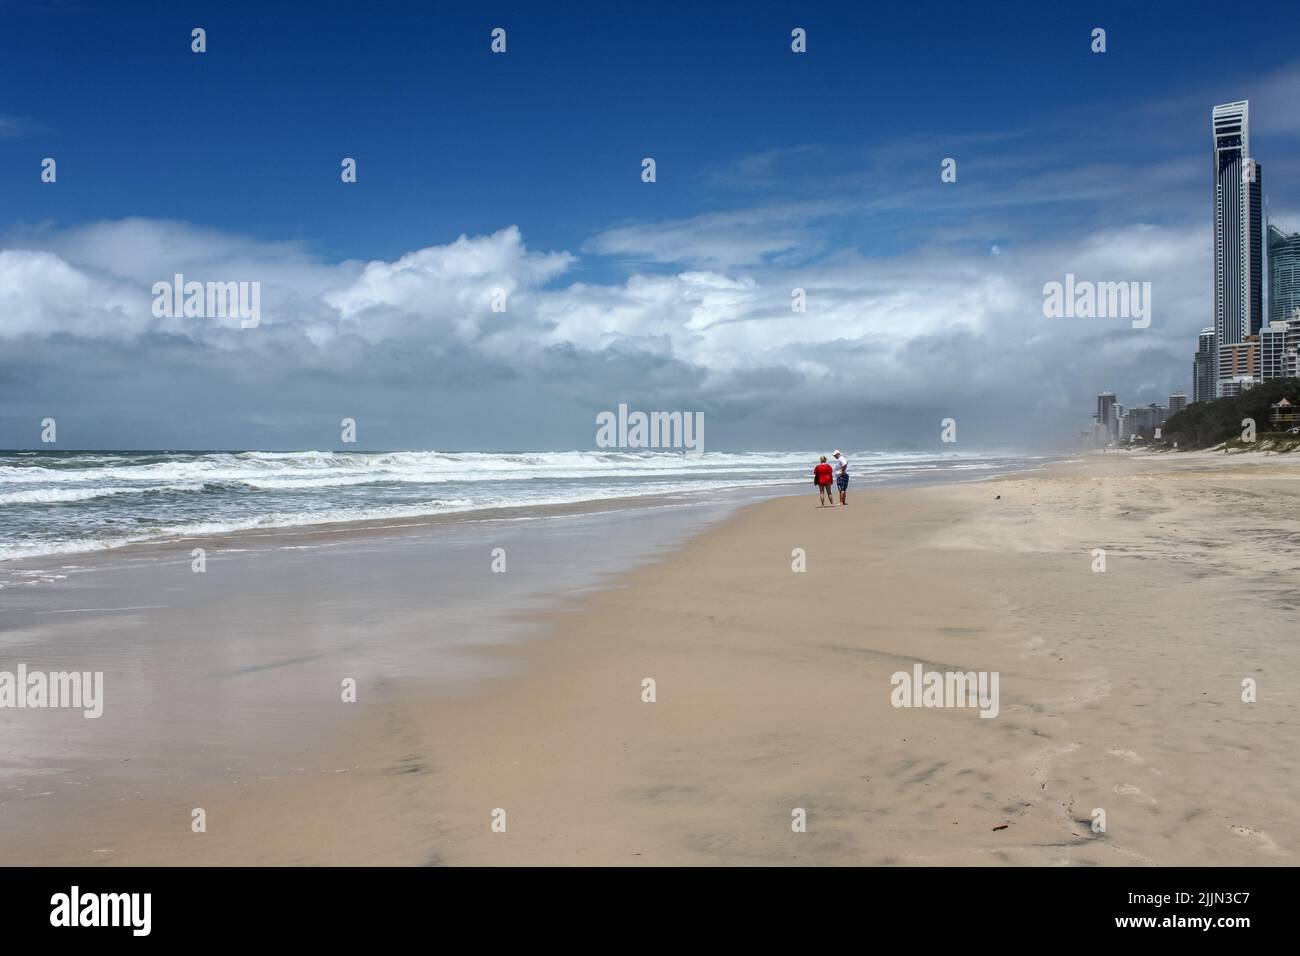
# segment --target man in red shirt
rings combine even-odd
[[[819,490],[819,499],[823,508],[828,501],[834,507],[833,478],[833,467],[827,463],[827,456],[821,456],[819,464],[813,468],[814,482]]]

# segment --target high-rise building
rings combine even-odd
[[[1300,319],[1270,322],[1259,334],[1259,372],[1261,380],[1299,377],[1298,370],[1300,351]]]
[[[1216,398],[1217,371],[1215,365],[1215,328],[1201,329],[1198,341],[1198,349],[1194,358],[1193,379],[1193,402],[1203,402]]]
[[[1182,391],[1171,394],[1168,399],[1168,415],[1171,417],[1184,409],[1187,405],[1187,397]]]
[[[1168,409],[1154,404],[1143,406],[1135,406],[1130,409],[1127,415],[1127,432],[1131,435],[1149,439],[1153,437],[1155,429],[1163,425],[1168,416]]]
[[[1114,409],[1116,396],[1114,392],[1103,392],[1097,396],[1097,421],[1104,430],[1107,437],[1112,439],[1117,433],[1115,423]]]
[[[1219,345],[1219,356],[1220,382],[1245,378],[1259,379],[1259,335],[1247,335],[1244,341],[1236,343],[1223,343]]]
[[[1249,109],[1248,100],[1214,106],[1212,113],[1214,241],[1214,309],[1216,394],[1223,394],[1222,383],[1241,380],[1225,359],[1231,345],[1241,343],[1262,328],[1262,264],[1262,168],[1249,154]]]
[[[1236,396],[1261,381],[1260,360],[1260,335],[1248,335],[1243,342],[1219,345],[1219,365],[1220,377],[1217,383],[1217,390],[1219,397]]]
[[[1280,322],[1300,317],[1295,310],[1300,310],[1300,232],[1287,234],[1271,223],[1268,228],[1269,294],[1269,318],[1271,322]]]

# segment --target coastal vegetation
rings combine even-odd
[[[1288,430],[1300,426],[1300,378],[1270,379],[1235,396],[1194,403],[1169,418],[1162,428],[1163,441],[1169,446],[1176,444],[1179,450],[1200,449],[1222,444],[1230,448],[1281,451],[1290,451],[1300,447],[1300,433],[1292,433]],[[1289,412],[1283,407],[1281,419],[1275,423],[1279,410],[1275,406],[1284,399],[1295,409]],[[1242,423],[1254,421],[1253,442],[1248,425]]]

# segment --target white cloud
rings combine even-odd
[[[27,335],[42,337],[58,333],[69,333],[108,338],[132,337],[148,330],[152,324],[147,298],[129,283],[78,269],[57,255],[46,251],[22,249],[0,250],[0,338],[15,338]]]
[[[795,256],[805,259],[824,251],[824,243],[815,233],[814,225],[834,213],[844,211],[842,206],[828,202],[786,204],[705,214],[653,224],[631,224],[608,229],[595,237],[586,245],[589,251],[603,255],[616,256],[643,263],[692,263],[711,268],[751,266]]]
[[[511,226],[492,235],[472,238],[463,235],[451,244],[424,248],[404,255],[394,262],[372,261],[348,284],[326,291],[321,300],[337,311],[341,321],[371,341],[408,335],[449,334],[469,343],[488,333],[501,313],[492,311],[494,297],[501,293],[507,315],[525,313],[532,307],[527,297],[566,271],[574,259],[569,253],[538,253],[527,250],[517,227]]]
[[[0,250],[0,339],[36,342],[55,335],[134,342],[148,356],[160,333],[189,342],[185,360],[221,365],[236,359],[241,377],[273,404],[275,383],[292,374],[328,372],[338,380],[436,385],[466,375],[485,386],[502,374],[530,382],[539,408],[596,399],[608,408],[632,391],[673,407],[717,409],[738,417],[846,414],[865,418],[945,408],[1005,417],[1007,406],[1022,406],[1027,418],[1080,423],[1087,418],[1087,394],[1113,387],[1134,403],[1138,386],[1181,387],[1208,297],[1208,246],[1205,231],[1136,225],[1028,248],[933,245],[878,259],[843,250],[805,264],[696,267],[670,274],[638,273],[613,284],[565,282],[573,254],[529,251],[517,227],[412,251],[393,261],[326,263],[293,244],[268,243],[174,223],[138,219],[7,237],[31,247]],[[154,320],[149,286],[179,271],[199,281],[261,279],[264,322],[257,330],[209,319]],[[1135,330],[1124,320],[1047,319],[1042,316],[1042,284],[1069,273],[1097,281],[1152,281],[1155,312],[1151,329]],[[751,249],[785,243],[756,233],[734,257],[720,250],[721,232],[705,228],[704,260],[745,262]],[[638,241],[667,244],[690,227],[673,222],[660,234],[644,226]],[[510,291],[504,315],[489,308],[496,287]],[[807,291],[807,313],[791,311],[791,289]]]

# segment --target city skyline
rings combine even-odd
[[[1213,324],[1200,330],[1192,366],[1192,402],[1200,402],[1237,395],[1259,383],[1277,378],[1295,378],[1300,372],[1300,233],[1287,233],[1268,218],[1263,198],[1263,164],[1250,148],[1250,109],[1248,99],[1212,106],[1213,260],[1214,302]],[[1155,436],[1164,418],[1186,406],[1172,395],[1166,407],[1149,404],[1131,423],[1113,391],[1100,393],[1091,426],[1081,436],[1091,445]]]
[[[1164,406],[1154,403],[1126,407],[1113,392],[1105,391],[1096,396],[1096,409],[1090,427],[1082,431],[1080,438],[1087,446],[1102,447],[1112,442],[1127,442],[1135,439],[1150,440],[1160,438],[1159,430],[1171,416],[1184,409],[1188,403],[1186,394],[1182,391],[1170,393]]]

